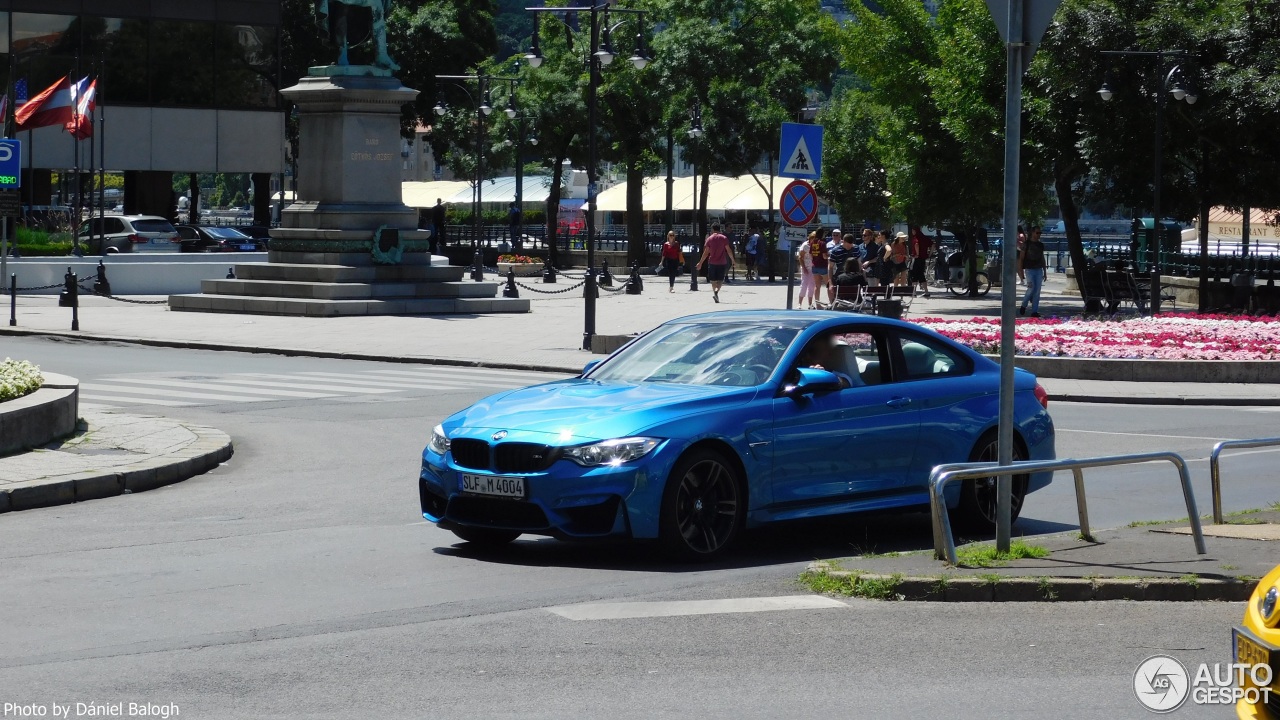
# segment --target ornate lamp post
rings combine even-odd
[[[1160,257],[1163,243],[1161,221],[1161,201],[1163,146],[1163,118],[1167,95],[1172,95],[1176,101],[1184,101],[1193,105],[1199,97],[1193,92],[1188,90],[1183,80],[1182,66],[1172,61],[1186,56],[1187,52],[1180,50],[1158,50],[1154,51],[1102,51],[1103,55],[1153,57],[1156,61],[1154,97],[1156,104],[1154,127],[1154,151],[1153,172],[1154,176],[1152,213],[1154,246],[1151,263],[1151,311],[1153,315],[1160,311],[1161,292]],[[1109,101],[1114,95],[1108,77],[1097,92],[1103,101]]]
[[[475,107],[476,117],[476,132],[475,143],[476,153],[475,186],[473,208],[473,231],[472,244],[473,250],[478,248],[483,226],[482,221],[482,188],[484,175],[485,131],[485,118],[492,114],[491,85],[494,80],[518,82],[518,78],[503,77],[479,74],[471,75],[435,75],[436,81],[474,81],[477,85],[477,93],[473,96],[461,82],[453,82],[449,83],[463,92]],[[443,100],[438,100],[432,111],[438,116],[444,116],[450,110]]]
[[[597,99],[601,68],[610,64],[617,54],[612,44],[612,35],[624,22],[610,25],[610,14],[635,15],[637,19],[636,49],[630,60],[636,69],[643,69],[651,61],[644,46],[643,11],[619,7],[606,2],[585,7],[549,7],[525,8],[533,14],[549,14],[572,29],[565,16],[586,13],[590,15],[590,41],[586,60],[589,71],[588,96],[588,188],[586,208],[587,254],[587,267],[584,286],[585,314],[582,349],[590,350],[595,330],[595,302],[597,293],[594,254],[596,239],[594,214],[596,209],[597,185]],[[540,47],[539,22],[535,21],[530,52],[525,57],[530,66],[536,69],[541,65],[543,58]]]

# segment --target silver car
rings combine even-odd
[[[80,246],[86,254],[99,255],[127,252],[179,252],[181,238],[172,224],[165,218],[158,216],[139,215],[119,216],[109,215],[104,217],[93,217],[81,223],[77,233]]]

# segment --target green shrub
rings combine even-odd
[[[0,402],[20,397],[35,391],[43,384],[43,378],[38,367],[26,361],[15,361],[7,357],[0,365]]]

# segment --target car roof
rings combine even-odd
[[[835,311],[767,309],[753,309],[751,310],[725,310],[686,316],[672,320],[671,323],[730,323],[749,322],[778,323],[794,327],[843,324],[854,320],[876,325],[888,325],[921,329],[918,325],[904,321],[877,316]]]

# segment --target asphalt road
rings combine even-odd
[[[1226,661],[1242,604],[930,605],[848,601],[817,609],[699,614],[684,602],[803,595],[794,580],[808,559],[930,545],[928,525],[922,514],[847,520],[752,533],[742,549],[718,566],[674,567],[655,560],[645,545],[567,544],[535,537],[497,554],[478,554],[418,517],[415,483],[419,454],[432,424],[513,377],[463,369],[144,348],[34,339],[7,339],[1,354],[25,359],[91,384],[84,401],[138,413],[159,413],[217,427],[235,438],[235,458],[211,473],[157,491],[1,516],[0,575],[7,624],[0,650],[0,703],[175,702],[185,717],[791,717],[1021,717],[1035,713],[1063,717],[1143,717],[1130,688],[1135,667],[1145,657],[1166,650],[1187,664]],[[1217,438],[1258,436],[1269,415],[1240,409],[1059,405],[1053,406],[1062,457],[1173,449],[1191,458],[1203,510],[1209,506],[1205,457]],[[1094,527],[1186,514],[1171,469],[1145,465],[1087,474]],[[1258,507],[1280,498],[1267,470],[1275,454],[1240,454],[1229,462],[1228,508]],[[1029,500],[1023,532],[1074,528],[1071,483],[1061,481]],[[211,390],[226,373],[260,373],[264,387],[292,388],[300,395],[281,399]],[[639,602],[640,617],[577,621],[548,609],[602,602]],[[1186,707],[1179,716],[1210,716],[1207,709]]]

